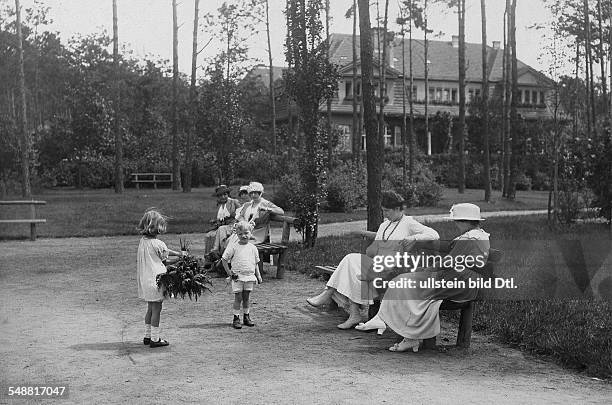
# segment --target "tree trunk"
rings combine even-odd
[[[379,94],[380,97],[379,102],[379,113],[378,126],[379,136],[381,144],[384,149],[384,141],[386,134],[386,130],[384,112],[386,89],[386,79],[387,35],[388,11],[388,0],[385,0],[385,8],[383,24],[383,30],[382,41],[379,40],[379,47],[382,42],[382,56],[380,59],[381,62],[379,66],[380,71]],[[381,159],[384,155],[380,155]],[[379,49],[379,55],[380,53],[380,47]]]
[[[327,167],[330,171],[331,169],[333,153],[333,142],[332,119],[332,99],[330,96],[326,101],[326,126],[328,138],[328,157],[327,155],[328,163]],[[326,0],[325,4],[326,22],[325,26],[326,32],[327,58],[329,61],[330,35],[330,0]]]
[[[22,180],[22,196],[26,198],[31,198],[30,170],[30,156],[31,142],[27,127],[26,92],[25,84],[24,67],[23,42],[21,19],[21,8],[19,0],[15,0],[16,14],[17,47],[18,55],[18,72],[19,94],[19,112],[17,115],[19,118],[20,143]]]
[[[193,157],[193,139],[195,138],[196,130],[197,104],[197,95],[196,78],[197,66],[198,44],[199,12],[199,0],[194,0],[194,16],[192,40],[191,80],[190,81],[190,95],[191,123],[190,129],[187,133],[186,142],[185,167],[185,177],[183,187],[183,192],[191,192],[192,186],[192,175],[193,165],[192,161]]]
[[[586,37],[586,41],[585,46],[587,67],[589,79],[587,85],[589,88],[590,98],[589,96],[590,105],[590,109],[589,111],[592,124],[594,129],[596,124],[595,103],[594,78],[593,73],[593,66],[592,43],[591,27],[590,22],[589,8],[589,4],[588,0],[584,0],[585,25]]]
[[[269,0],[266,0],[265,4],[266,8],[266,22],[267,42],[268,48],[269,70],[270,101],[271,109],[272,140],[273,142],[273,150],[274,162],[277,158],[277,144],[276,121],[276,115],[275,92],[274,84],[273,63],[271,47],[270,32],[269,5]],[[276,168],[274,168],[273,177],[273,193],[275,193],[276,177]]]
[[[425,135],[427,142],[427,152],[428,156],[431,152],[431,149],[429,133],[428,105],[429,101],[429,88],[428,75],[429,71],[428,64],[428,47],[429,49],[428,37],[427,5],[428,1],[424,0],[423,17],[424,15],[424,71],[425,91],[425,95],[424,102],[425,100],[424,111]]]
[[[406,126],[407,122],[406,109],[406,94],[405,49],[405,19],[402,10],[400,9],[401,32],[402,38],[401,45],[402,43],[402,122],[401,131],[402,153],[402,185],[405,187],[407,183],[407,176],[406,157],[407,153],[406,136]]]
[[[367,229],[374,232],[382,222],[381,195],[381,187],[383,162],[380,158],[383,151],[380,139],[377,135],[376,118],[373,87],[373,52],[369,8],[369,0],[358,0],[359,9],[361,58],[361,64],[363,111],[366,135],[367,165],[368,180],[367,185],[368,216]]]
[[[505,16],[504,43],[504,98],[503,121],[504,126],[503,155],[503,180],[502,191],[503,197],[508,197],[509,184],[510,180],[511,139],[510,130],[510,108],[512,95],[511,76],[510,32],[511,8],[511,0],[506,0]]]
[[[608,115],[607,114],[608,110],[608,93],[607,89],[606,68],[606,57],[603,46],[604,42],[604,34],[602,24],[602,9],[601,0],[597,0],[598,23],[599,31],[599,53],[600,59],[599,63],[600,67],[601,79],[603,102],[604,114]],[[610,26],[609,29],[612,29]]]
[[[412,16],[413,8],[412,0],[409,0],[410,13],[409,26],[409,57],[410,63],[409,67],[410,81],[409,104],[409,113],[410,115],[408,136],[409,134],[409,164],[408,177],[411,184],[413,183],[414,175],[414,168],[415,146],[416,144],[414,130],[414,97],[413,92],[414,86],[413,63],[413,50],[412,46],[413,44],[412,37],[413,15]]]
[[[458,191],[461,195],[465,190],[465,126],[466,107],[465,90],[465,78],[466,74],[465,65],[465,0],[458,0],[457,4],[458,10],[459,40],[458,58],[459,72],[459,108],[458,131],[459,150],[458,151]]]
[[[518,141],[518,113],[517,109],[518,101],[518,76],[517,61],[516,38],[516,0],[512,0],[510,18],[510,27],[511,63],[512,89],[510,112],[510,135],[511,139],[510,146],[511,151],[510,168],[510,178],[507,199],[515,200],[516,186],[516,179],[518,175],[518,160],[519,154],[517,153]]]
[[[489,110],[488,106],[489,100],[489,90],[487,56],[487,38],[486,15],[486,0],[481,0],[481,18],[482,40],[482,122],[484,157],[484,200],[489,203],[491,196],[490,160],[489,141]]]
[[[172,98],[172,150],[171,154],[172,158],[172,170],[173,174],[172,189],[175,190],[180,190],[180,171],[178,149],[178,92],[179,79],[178,62],[178,35],[177,12],[177,7],[176,0],[172,0],[173,20],[173,75]]]
[[[357,34],[357,1],[353,0],[353,23],[352,46],[353,58],[352,81],[352,139],[352,153],[353,161],[360,164],[361,134],[362,129],[360,125],[360,121],[358,109],[358,96],[356,91],[357,83],[357,59],[358,61],[356,40]]]
[[[115,152],[115,193],[123,193],[124,189],[123,158],[123,139],[121,131],[120,118],[120,83],[119,60],[118,47],[117,0],[113,0],[112,4],[113,10],[113,67],[115,79],[114,82],[114,118]]]

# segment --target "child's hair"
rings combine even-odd
[[[237,233],[241,231],[244,231],[251,232],[253,228],[251,224],[249,222],[245,221],[241,221],[237,223],[235,229]]]
[[[168,217],[163,215],[154,208],[150,208],[146,210],[146,211],[140,221],[137,228],[140,233],[147,236],[155,236],[166,232],[167,223]]]

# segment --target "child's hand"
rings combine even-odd
[[[258,284],[262,284],[263,281],[261,276],[259,275],[257,275],[256,278],[257,278],[257,282]]]

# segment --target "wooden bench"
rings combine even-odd
[[[472,301],[460,303],[448,300],[444,300],[440,306],[440,310],[461,310],[456,345],[462,348],[469,348],[471,339],[472,326],[472,322],[475,305],[475,301]],[[494,264],[500,262],[503,256],[503,252],[496,249],[490,249],[487,264],[483,267],[482,272],[487,277],[493,277],[494,271]],[[366,249],[374,238],[377,233],[369,231],[364,231],[359,233],[362,237],[361,246],[361,252],[364,253]],[[423,339],[422,348],[427,349],[432,349],[436,347],[436,337],[427,339]],[[314,266],[319,270],[330,275],[336,270],[337,266]],[[370,306],[369,314],[370,318],[376,315],[381,301],[377,301],[374,305]]]
[[[47,219],[36,218],[36,205],[43,205],[47,203],[45,201],[27,200],[23,201],[0,201],[0,205],[13,206],[19,206],[30,205],[29,218],[19,219],[0,219],[0,224],[11,224],[30,223],[30,239],[35,242],[36,238],[36,224],[45,223]]]
[[[157,189],[157,183],[173,183],[173,173],[131,173],[131,182],[135,184],[137,189],[140,189],[140,184],[144,184],[149,183],[153,184],[154,189]]]
[[[255,245],[257,247],[260,257],[259,268],[260,266],[260,272],[263,271],[263,256],[272,255],[276,256],[275,263],[277,267],[276,278],[282,279],[284,275],[284,262],[291,229],[297,218],[281,215],[271,214],[270,219],[271,221],[283,223],[282,234],[280,243],[273,243],[269,241]]]

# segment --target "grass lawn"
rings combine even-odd
[[[542,217],[490,218],[484,224],[484,229],[491,234],[491,246],[504,251],[504,258],[496,267],[497,277],[513,278],[517,289],[498,289],[487,292],[485,300],[477,305],[474,329],[494,335],[504,342],[538,354],[551,355],[564,365],[586,371],[590,375],[607,378],[612,377],[612,238],[607,226],[600,224],[583,224],[558,232],[551,231]],[[288,260],[293,269],[317,277],[327,277],[316,273],[313,264],[337,264],[346,253],[359,251],[360,241],[359,237],[349,238],[326,237],[320,239],[314,249],[306,250],[297,249],[290,252]],[[432,225],[440,234],[442,239],[451,239],[458,235],[452,223],[437,223]]]
[[[47,205],[37,207],[37,217],[47,219],[46,224],[38,225],[38,235],[43,237],[100,236],[134,234],[136,224],[147,207],[157,207],[172,218],[169,231],[173,233],[184,233],[203,232],[207,227],[207,221],[216,215],[215,200],[213,196],[214,188],[198,188],[189,193],[184,193],[167,189],[127,189],[123,195],[117,195],[111,189],[89,190],[48,190],[43,193],[34,195],[34,199],[45,200]],[[475,202],[485,211],[545,209],[547,202],[547,192],[517,192],[517,201],[509,201],[502,199],[499,192],[493,192],[493,203],[484,203],[482,190],[468,190],[462,195],[458,194],[455,189],[445,189],[444,197],[437,207],[418,207],[409,209],[412,215],[446,213],[454,202]],[[363,209],[348,213],[321,213],[321,223],[345,222],[366,219],[368,213]],[[28,237],[29,233],[27,224],[6,226],[2,230],[0,238]],[[18,218],[25,217],[28,207],[13,207],[3,206],[0,210],[0,219]],[[273,200],[274,196],[267,192],[265,197]],[[17,195],[8,199],[21,199]],[[266,190],[273,189],[266,185]]]

